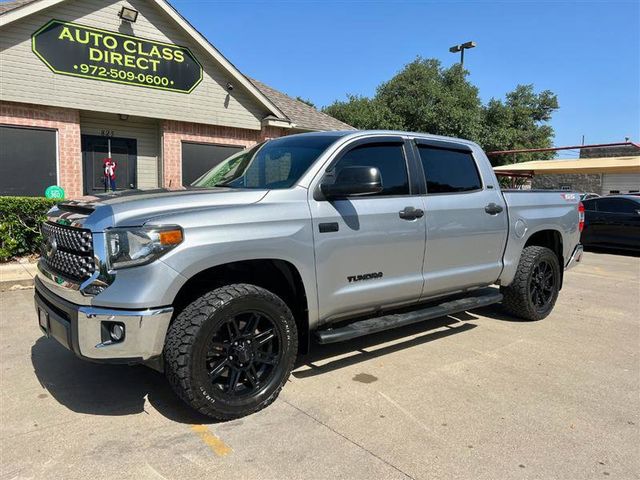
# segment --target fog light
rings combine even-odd
[[[113,324],[111,327],[110,332],[110,336],[113,341],[116,342],[123,340],[125,332],[124,326],[120,324]]]

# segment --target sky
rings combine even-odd
[[[380,83],[389,79],[416,56],[440,59],[445,67],[459,61],[459,56],[448,51],[450,46],[472,40],[478,47],[465,53],[465,66],[470,72],[469,80],[478,87],[482,99],[501,98],[518,84],[532,83],[537,91],[548,89],[557,94],[560,106],[551,123],[556,132],[555,146],[581,144],[583,134],[586,143],[623,142],[626,136],[640,142],[640,1],[470,1],[256,1],[172,0],[172,4],[234,64],[243,72],[291,95],[310,99],[319,107],[344,99],[348,93],[372,96]]]

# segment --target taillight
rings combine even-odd
[[[578,208],[579,220],[579,231],[582,232],[584,227],[585,219],[585,208],[582,202],[579,202]]]

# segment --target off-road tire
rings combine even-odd
[[[228,420],[252,414],[270,405],[277,397],[289,376],[296,358],[298,341],[296,323],[290,310],[280,298],[264,288],[248,284],[233,284],[218,288],[203,295],[184,308],[177,316],[170,326],[166,337],[164,350],[165,374],[173,389],[180,398],[197,411],[216,420]],[[258,310],[270,316],[279,333],[281,341],[279,357],[273,369],[273,381],[268,382],[264,389],[251,396],[240,401],[224,401],[215,396],[213,383],[207,382],[205,362],[207,357],[207,345],[214,334],[234,316],[245,309],[254,311]]]
[[[556,254],[548,248],[539,246],[529,246],[524,249],[520,258],[515,277],[512,283],[506,287],[500,287],[504,296],[502,306],[506,312],[521,319],[533,321],[542,319],[548,316],[552,311],[558,296],[561,277],[560,263]],[[541,262],[546,262],[552,269],[553,285],[550,300],[541,307],[536,305],[532,298],[531,289],[535,269]]]

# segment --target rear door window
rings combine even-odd
[[[582,202],[585,208],[585,210],[590,211],[596,211],[598,210],[597,205],[597,200],[593,199],[589,199],[591,200],[586,200]]]
[[[417,145],[427,184],[427,194],[456,193],[461,193],[475,191],[483,188],[476,164],[471,152],[446,149],[423,145]]]
[[[602,212],[624,214],[633,214],[636,210],[640,209],[640,205],[632,201],[621,198],[602,198],[598,200],[598,211]]]

